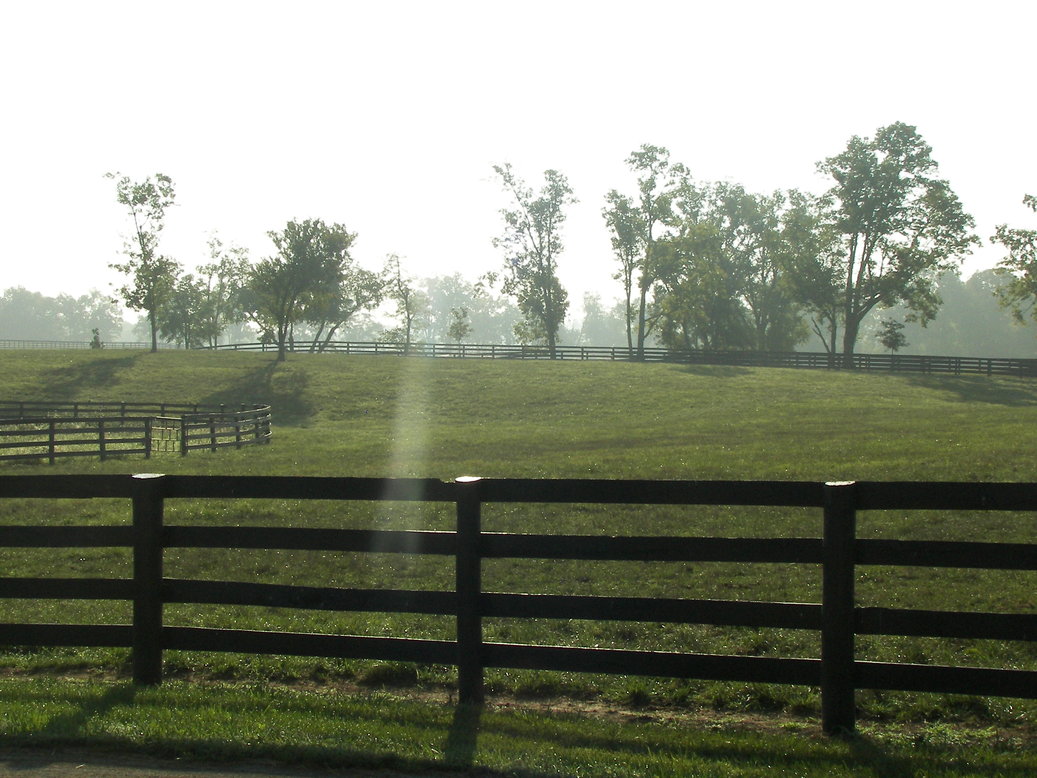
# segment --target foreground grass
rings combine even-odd
[[[138,472],[297,475],[564,477],[1037,481],[1037,382],[979,376],[960,378],[640,364],[519,362],[294,355],[281,366],[264,354],[4,352],[0,398],[273,403],[276,424],[274,443],[256,449],[144,460],[64,461],[53,467],[0,465],[0,473]],[[636,563],[580,563],[491,560],[484,566],[484,588],[495,591],[819,602],[820,574],[815,566]],[[821,529],[819,511],[765,509],[560,506],[486,506],[483,518],[488,531],[562,533],[817,537]],[[166,555],[166,576],[368,588],[450,589],[454,571],[440,560],[406,555],[174,550]],[[769,656],[818,656],[818,636],[813,632],[700,626],[497,619],[485,622],[487,640]],[[812,689],[494,671],[486,677],[492,692],[530,696],[563,694],[624,704],[652,703],[724,711],[817,713],[818,700]],[[1021,613],[1034,613],[1037,573],[861,568],[857,584],[861,605]],[[170,502],[169,523],[452,529],[453,514],[439,506],[312,504],[243,500]],[[454,620],[441,617],[184,606],[167,606],[165,623],[176,624],[453,639]],[[988,513],[870,513],[859,516],[861,535],[918,539],[1035,542],[1037,529],[1027,516]],[[168,652],[169,674],[252,680],[361,681],[386,669],[369,663]],[[864,659],[1035,669],[1037,644],[861,637],[857,655]],[[1033,703],[861,692],[858,703],[874,721],[981,720],[1009,728],[1037,716]],[[128,577],[131,557],[125,549],[16,550],[0,552],[6,576]],[[129,522],[126,503],[0,500],[0,524]],[[129,602],[0,601],[4,621],[128,623]],[[125,669],[126,652],[114,650],[0,650],[0,664],[15,670]],[[451,667],[391,668],[421,685],[436,687],[453,683]]]
[[[706,720],[625,715],[597,716],[510,705],[479,709],[426,700],[410,700],[378,692],[362,694],[304,691],[260,685],[169,684],[144,690],[120,683],[37,680],[0,680],[0,745],[46,747],[88,746],[185,759],[226,760],[264,760],[316,767],[477,772],[481,774],[537,776],[885,776],[896,775],[953,776],[992,775],[1023,778],[1037,772],[1037,754],[1017,734],[926,725],[908,731],[871,729],[852,739],[836,740],[820,737],[816,722],[760,721],[719,717]]]

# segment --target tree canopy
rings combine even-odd
[[[510,164],[493,166],[504,189],[511,197],[513,205],[500,211],[506,225],[504,234],[493,241],[495,246],[504,250],[506,258],[503,280],[503,291],[515,297],[524,318],[516,333],[522,341],[544,340],[553,358],[568,306],[568,295],[558,279],[558,258],[563,249],[561,230],[566,218],[565,207],[576,202],[566,177],[556,170],[544,171],[544,185],[537,194],[514,174]]]
[[[125,263],[115,263],[109,266],[128,276],[130,280],[117,291],[130,309],[146,311],[149,322],[152,352],[157,351],[160,312],[172,296],[182,267],[174,259],[157,254],[159,233],[163,230],[165,213],[175,202],[175,190],[171,177],[160,173],[138,182],[117,173],[108,173],[105,177],[116,180],[117,202],[126,209],[133,223],[133,235],[126,242],[124,251],[128,258]]]
[[[972,231],[975,222],[964,210],[948,182],[938,177],[938,167],[931,150],[913,126],[898,122],[879,129],[873,138],[852,137],[844,151],[819,163],[819,170],[836,180],[829,192],[830,218],[841,245],[836,256],[839,288],[820,291],[822,296],[832,296],[839,304],[834,313],[839,320],[830,322],[833,334],[841,321],[843,330],[842,351],[848,358],[853,354],[863,318],[876,306],[886,307],[899,303],[910,311],[909,317],[925,323],[935,317],[940,301],[934,285],[940,274],[957,267],[978,241]],[[827,273],[816,274],[823,279]]]
[[[278,361],[285,361],[292,328],[300,319],[307,306],[316,306],[328,297],[337,294],[343,278],[345,265],[350,261],[349,250],[356,236],[340,224],[327,225],[318,218],[302,221],[289,221],[282,231],[268,233],[277,250],[276,254],[259,262],[250,273],[243,296],[245,310],[250,317],[278,345]]]

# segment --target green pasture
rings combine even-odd
[[[59,461],[57,465],[0,463],[0,473],[175,473],[352,476],[455,476],[698,479],[1037,481],[1037,380],[589,362],[536,362],[292,354],[284,365],[261,353],[3,352],[0,399],[32,399],[218,403],[271,402],[275,436],[269,446],[151,458]],[[498,591],[819,602],[820,570],[810,565],[627,563],[491,560],[484,565],[484,590]],[[542,533],[817,537],[821,512],[809,509],[492,505],[484,507],[485,530]],[[176,550],[166,553],[166,576],[364,588],[445,589],[453,586],[453,564],[445,558],[382,554]],[[489,670],[490,693],[532,698],[561,695],[625,705],[815,715],[819,702],[814,689]],[[819,656],[819,636],[812,632],[682,625],[498,619],[485,622],[486,640],[775,656]],[[871,567],[858,571],[858,602],[895,607],[1025,613],[1037,611],[1037,573]],[[217,500],[167,502],[167,523],[452,529],[452,509],[442,505]],[[451,688],[453,667],[166,652],[168,675],[253,681],[391,683],[421,688]],[[454,621],[445,617],[170,605],[165,623],[451,639]],[[870,512],[858,519],[862,536],[1036,542],[1034,516],[1002,513]],[[1037,706],[1019,700],[860,692],[861,712],[871,721],[975,720],[1009,726],[1032,722]],[[864,659],[1037,669],[1037,644],[861,636],[857,655]],[[5,576],[129,576],[128,549],[0,551]],[[122,523],[130,520],[126,502],[0,500],[0,523]],[[126,672],[125,650],[0,649],[0,664],[13,672],[90,670],[118,674]],[[0,600],[3,621],[129,623],[130,603]]]

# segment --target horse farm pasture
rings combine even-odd
[[[0,399],[271,404],[275,429],[271,445],[190,455],[0,464],[0,474],[137,473],[260,475],[788,480],[983,481],[1037,482],[1037,380],[625,363],[536,362],[293,354],[284,364],[263,353],[5,352]],[[489,560],[483,570],[484,591],[820,602],[820,572],[816,565]],[[820,537],[819,510],[727,507],[540,505],[486,505],[483,530],[565,534]],[[166,576],[366,588],[449,589],[454,570],[440,558],[405,554],[177,549],[166,554]],[[819,656],[818,635],[809,631],[622,622],[498,619],[484,623],[486,640],[766,656]],[[505,670],[490,670],[486,680],[490,693],[591,697],[623,702],[727,709],[817,711],[816,689]],[[303,502],[242,499],[169,501],[168,524],[452,530],[452,508],[436,504]],[[1015,613],[1037,613],[1037,573],[940,569],[868,567],[858,572],[857,601],[863,605]],[[436,687],[452,683],[453,667],[169,651],[166,673],[193,677],[391,683]],[[166,624],[450,639],[455,623],[443,616],[287,610],[258,607],[166,605]],[[1037,527],[1031,514],[873,510],[858,516],[860,537],[1037,543]],[[857,638],[859,659],[1036,669],[1037,643],[870,636]],[[1032,721],[1037,706],[1014,699],[975,699],[904,693],[858,692],[862,714],[876,718],[974,717],[1001,722]],[[129,577],[129,549],[4,549],[0,554],[7,577]],[[127,504],[107,501],[0,499],[0,524],[116,524],[130,522]],[[1,600],[2,622],[129,623],[131,604],[117,600]],[[126,674],[125,649],[0,648],[0,665],[12,672],[86,670]]]

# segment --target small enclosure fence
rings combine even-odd
[[[46,461],[53,465],[60,458],[95,456],[103,460],[116,456],[186,455],[192,451],[205,449],[213,451],[230,446],[235,448],[269,442],[271,435],[271,408],[265,404],[241,405],[237,410],[222,406],[167,403],[0,401],[0,460]]]

